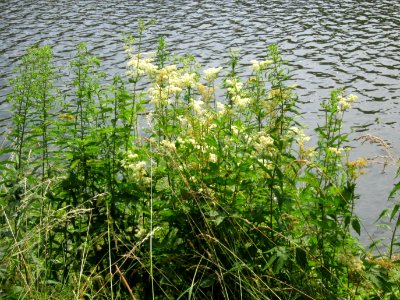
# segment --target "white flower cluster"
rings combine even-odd
[[[340,155],[341,155],[341,154],[344,150],[343,148],[329,147],[328,150],[331,154]]]
[[[261,134],[256,140],[254,143],[254,146],[257,152],[258,152],[261,154],[268,152],[269,152],[270,149],[274,142],[273,138],[272,137],[265,133],[261,133]]]
[[[121,160],[121,164],[124,169],[128,171],[132,179],[134,179],[141,182],[141,183],[148,184],[150,183],[150,179],[147,175],[147,173],[146,168],[147,164],[145,161],[139,160],[139,156],[136,154],[132,152],[128,152],[125,159]]]
[[[178,69],[176,65],[169,65],[165,67],[158,70],[156,77],[156,82],[161,85],[168,82],[170,77],[175,77]]]
[[[218,74],[222,69],[222,67],[210,67],[212,68],[205,69],[203,72],[205,76],[204,77],[207,82],[211,82],[215,80],[217,78]]]
[[[152,87],[148,89],[147,93],[150,99],[150,103],[157,105],[168,105],[172,103],[172,99],[178,95],[186,88],[192,88],[196,87],[197,83],[197,77],[196,73],[184,73],[175,65],[170,65],[160,69],[154,68],[149,65],[150,61],[149,59],[141,59],[140,62],[143,67],[139,69],[143,71],[139,74],[143,74],[149,71],[148,74],[156,77]],[[130,64],[136,64],[134,59],[130,60]],[[133,71],[130,73],[135,74]],[[143,68],[146,67],[146,70]]]
[[[216,101],[216,107],[218,114],[223,115],[224,115],[227,109],[225,104],[222,103],[218,101],[217,103]]]
[[[217,163],[217,155],[213,153],[210,153],[209,156],[209,161],[213,163]]]
[[[176,149],[175,143],[172,142],[168,140],[162,140],[160,143],[160,144],[165,150],[170,151],[175,151]]]
[[[201,145],[193,138],[187,138],[183,139],[182,137],[179,137],[175,140],[181,145],[189,145],[194,146],[192,147],[199,150],[201,149]]]
[[[154,84],[154,86],[149,88],[147,92],[148,95],[150,99],[150,103],[151,103],[157,106],[158,105],[168,105],[172,102],[169,98],[168,89],[164,88],[157,84]]]
[[[357,102],[358,98],[356,95],[350,94],[347,98],[340,96],[339,95],[338,101],[339,99],[338,106],[338,110],[341,111],[345,111],[350,108],[351,108],[351,103]]]
[[[151,57],[144,58],[143,59],[142,54],[135,54],[137,55],[130,54],[130,58],[127,65],[128,69],[127,73],[129,77],[130,76],[135,77],[138,75],[141,76],[146,74],[150,76],[151,76],[158,70],[157,66],[152,63],[155,60]]]
[[[216,89],[216,87],[209,87],[200,83],[199,82],[196,86],[199,93],[203,101],[209,102],[212,98]]]
[[[274,62],[271,60],[258,61],[256,60],[251,60],[250,63],[252,64],[250,68],[251,68],[252,71],[257,72],[258,72],[265,69]]]
[[[192,103],[192,107],[194,111],[195,112],[199,115],[204,115],[206,111],[203,107],[204,106],[204,102],[200,100],[193,100]]]
[[[239,95],[236,95],[232,97],[233,104],[234,103],[237,107],[242,108],[248,106],[250,104],[251,100],[250,98],[246,98]]]
[[[339,261],[348,267],[350,273],[359,273],[364,269],[364,265],[360,258],[358,257],[356,257],[350,254],[343,254],[339,256]]]
[[[229,94],[234,95],[239,95],[239,94],[243,87],[243,83],[238,81],[235,79],[227,79],[225,82],[228,87],[229,88],[227,90]]]
[[[303,129],[294,126],[289,128],[290,131],[294,136],[299,145],[304,145],[304,143],[309,142],[311,138],[304,133]]]
[[[228,88],[227,90],[228,92],[231,96],[232,101],[235,106],[241,108],[245,107],[249,105],[251,101],[251,98],[245,97],[244,98],[242,90],[243,88],[243,83],[238,81],[235,79],[229,79],[225,81],[225,82]]]
[[[170,85],[171,85],[182,88],[186,88],[190,87],[192,88],[196,86],[196,82],[197,82],[195,73],[185,73],[181,74],[178,72],[174,72],[170,78],[169,77],[169,81]]]

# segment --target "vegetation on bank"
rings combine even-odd
[[[378,255],[360,244],[356,236],[361,232],[360,221],[354,213],[354,204],[357,199],[356,180],[367,163],[365,159],[349,160],[348,136],[342,129],[344,114],[358,98],[338,89],[320,104],[323,117],[315,131],[313,147],[300,122],[294,86],[287,85],[290,76],[277,46],[269,46],[264,60],[251,62],[251,76],[240,76],[241,63],[233,51],[228,65],[203,69],[191,56],[173,57],[167,51],[165,40],[161,37],[154,53],[141,53],[145,23],[139,21],[137,38],[127,37],[124,42],[129,64],[126,77],[116,76],[107,84],[98,59],[82,44],[78,46],[67,78],[62,78],[53,64],[52,50],[49,46],[31,48],[26,51],[11,83],[12,90],[8,97],[13,116],[1,148],[0,177],[0,298],[9,299],[400,299],[400,273],[396,230],[400,224],[399,202],[381,214],[396,222],[387,253]],[[395,199],[400,184],[396,184],[390,196]],[[60,82],[64,82],[67,88],[59,89]]]

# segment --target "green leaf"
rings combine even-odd
[[[377,220],[377,221],[381,219],[387,214],[388,210],[388,208],[387,208],[383,210],[379,216]]]
[[[166,217],[166,218],[174,216],[176,214],[173,210],[166,208],[168,209],[164,209],[159,212],[160,216]]]
[[[389,198],[393,198],[400,188],[400,182],[396,183],[394,187],[390,193]],[[400,171],[400,168],[399,169]]]
[[[215,223],[217,226],[223,222],[226,217],[222,215],[221,215],[217,216],[217,217],[215,221]]]
[[[370,249],[372,249],[382,242],[382,239],[377,239],[379,240],[376,240],[367,247]]]
[[[399,203],[395,205],[392,210],[390,217],[390,220],[391,222],[399,210],[400,209],[400,205]]]
[[[361,228],[360,223],[358,218],[353,218],[352,222],[352,226],[355,231],[356,231],[359,236],[361,232]]]

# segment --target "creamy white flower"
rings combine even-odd
[[[186,117],[182,116],[179,116],[177,117],[181,124],[183,125],[187,125],[188,122],[187,121]]]
[[[253,65],[251,65],[251,69],[255,72],[261,71],[260,70],[260,62],[256,60],[252,60],[249,62]]]
[[[127,157],[132,160],[137,159],[138,158],[138,154],[134,153],[130,151],[129,150]]]
[[[136,179],[140,180],[144,178],[146,175],[146,171],[145,166],[146,168],[146,162],[144,161],[140,161],[134,162],[127,160],[122,160],[121,163],[124,168],[131,171],[131,176]]]
[[[228,87],[227,91],[229,91],[227,92],[233,95],[238,94],[240,94],[239,93],[243,87],[243,83],[241,82],[239,82],[235,79],[231,80],[229,79],[224,82],[226,83]]]
[[[216,154],[212,153],[210,153],[209,156],[209,161],[215,163],[217,162],[217,158]]]
[[[184,73],[183,75],[177,74],[174,76],[170,78],[170,84],[175,86],[183,88],[190,87],[194,87],[196,83],[196,74],[194,73]]]
[[[193,100],[193,109],[197,114],[202,115],[205,111],[202,106],[204,105],[204,102],[200,100]]]
[[[150,99],[150,103],[154,104],[155,105],[161,105],[159,104],[167,105],[171,103],[171,101],[172,100],[168,99],[168,93],[166,89],[157,84],[155,84],[154,87],[149,88],[147,92],[148,95]]]
[[[194,146],[198,145],[196,144],[198,143],[194,140],[196,139],[190,138],[186,140],[186,142]]]
[[[339,155],[343,152],[344,149],[342,148],[329,147],[328,150],[330,152],[334,154]]]
[[[346,99],[343,99],[339,101],[338,110],[343,111],[347,110],[347,109],[351,108],[351,104],[350,106],[349,102],[346,101]]]
[[[249,98],[243,98],[239,95],[237,95],[232,98],[232,99],[235,105],[239,107],[244,107],[248,105],[251,101],[251,99]]]
[[[172,94],[176,94],[182,92],[182,88],[172,85],[170,85],[167,87],[168,93]]]
[[[259,139],[260,144],[261,144],[267,147],[268,146],[273,145],[274,140],[269,136],[261,136]]]
[[[294,126],[289,128],[289,130],[293,133],[296,140],[299,144],[304,144],[306,142],[310,141],[311,138],[304,133],[303,129]]]
[[[251,68],[254,72],[259,72],[259,71],[264,69],[268,66],[272,64],[274,62],[271,60],[260,61],[254,60],[252,60],[250,61],[252,65]]]
[[[218,126],[214,123],[212,123],[209,127],[210,131],[211,130],[218,128]]]
[[[257,142],[254,144],[255,148],[258,152],[262,153],[266,151],[272,146],[274,142],[273,138],[268,135],[262,135],[258,138],[258,142]]]
[[[176,69],[178,69],[176,65],[169,65],[164,68],[168,74],[173,72],[176,71],[178,70]]]
[[[316,148],[310,147],[308,148],[304,151],[304,153],[305,155],[310,158],[315,157],[317,153],[315,149]]]
[[[221,103],[222,102],[216,102],[216,104],[217,112],[222,115],[226,112],[226,105]]]
[[[218,74],[222,69],[222,67],[213,67],[206,69],[203,71],[205,75],[205,79],[208,81],[212,81],[216,79],[218,75]]]
[[[347,102],[352,103],[357,101],[358,100],[358,96],[351,94],[350,94],[347,99]]]
[[[176,141],[177,141],[178,144],[183,144],[186,142],[181,138],[183,137],[177,137]]]
[[[175,151],[176,149],[175,143],[172,142],[167,140],[162,140],[160,143],[162,146],[168,150],[170,150]]]
[[[234,124],[232,127],[232,131],[235,136],[238,136],[239,132],[239,130]]]
[[[135,74],[136,73],[139,75],[147,74],[151,75],[155,73],[156,72],[158,68],[156,65],[152,64],[153,59],[151,58],[142,58],[141,55],[136,55],[131,58],[128,62],[128,67],[132,68],[134,70],[131,70],[131,74]]]

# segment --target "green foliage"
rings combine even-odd
[[[125,37],[125,50],[128,56],[127,79],[116,75],[108,85],[98,59],[81,43],[71,64],[71,75],[64,81],[69,87],[67,92],[58,91],[54,84],[61,79],[52,64],[51,48],[29,48],[11,84],[13,89],[8,99],[12,109],[12,121],[7,146],[0,152],[6,159],[0,164],[1,178],[0,279],[1,289],[6,299],[221,299],[392,299],[399,296],[399,269],[395,254],[397,244],[394,230],[389,257],[372,257],[359,243],[352,231],[360,235],[362,225],[353,210],[356,199],[356,181],[366,160],[349,161],[348,135],[343,132],[343,115],[356,97],[337,89],[322,104],[323,122],[316,130],[316,148],[307,146],[309,139],[299,122],[295,86],[286,85],[290,77],[276,44],[267,48],[265,61],[251,61],[251,76],[241,77],[238,53],[232,51],[229,66],[204,69],[190,56],[175,58],[168,53],[165,40],[161,37],[154,57],[141,53],[141,44],[147,23],[139,21],[138,36]],[[395,205],[390,215],[391,220],[397,216],[400,205]]]

